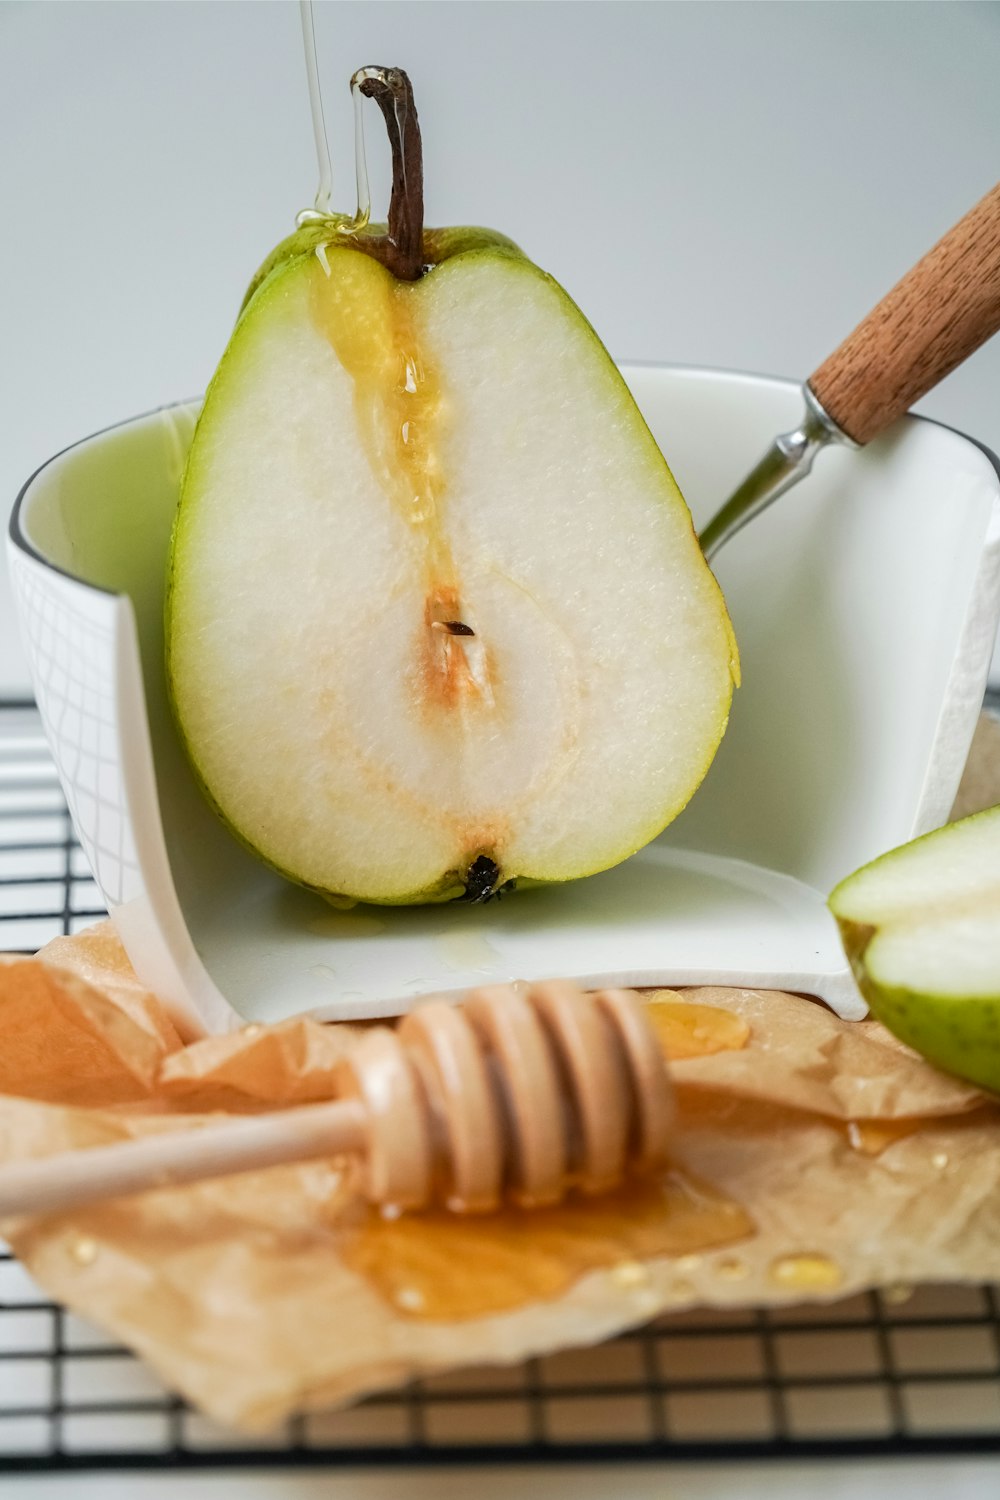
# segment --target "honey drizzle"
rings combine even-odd
[[[621,1266],[632,1267],[629,1280],[645,1287],[644,1262],[661,1258],[696,1260],[703,1252],[741,1241],[754,1233],[753,1220],[737,1202],[675,1166],[658,1180],[629,1183],[613,1194],[591,1199],[576,1195],[557,1207],[527,1210],[509,1207],[488,1216],[464,1216],[442,1211],[386,1219],[378,1211],[359,1208],[356,1221],[338,1224],[339,1250],[345,1264],[369,1284],[400,1316],[416,1320],[451,1321],[488,1316],[561,1296],[585,1274],[604,1269],[621,1285]],[[744,1021],[725,1009],[653,997],[647,1007],[667,1056],[695,1056],[743,1046],[750,1031]]]
[[[328,273],[313,280],[311,310],[315,322],[352,381],[357,428],[372,471],[382,491],[409,528],[423,539],[424,612],[417,623],[417,680],[430,710],[494,706],[493,666],[490,653],[477,634],[461,591],[456,564],[441,521],[445,488],[439,455],[444,402],[438,372],[426,358],[414,313],[413,286],[396,280],[370,257],[329,246],[327,256]]]
[[[442,399],[438,375],[424,358],[414,317],[411,284],[398,282],[369,256],[329,246],[330,276],[313,281],[312,316],[353,383],[355,416],[368,460],[381,488],[408,525],[423,532],[427,539],[430,565],[443,587],[454,586],[454,566],[439,523],[443,488],[437,452]]]

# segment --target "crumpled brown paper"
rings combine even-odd
[[[558,1210],[471,1219],[436,1214],[385,1221],[360,1203],[349,1166],[335,1161],[280,1167],[194,1186],[167,1188],[62,1215],[4,1223],[3,1232],[35,1278],[53,1297],[106,1328],[148,1360],[167,1383],[221,1421],[249,1429],[445,1367],[517,1360],[567,1345],[592,1343],[661,1312],[699,1305],[757,1305],[845,1296],[871,1286],[932,1280],[988,1280],[1000,1276],[1000,1102],[934,1070],[871,1021],[844,1023],[812,1000],[770,991],[701,989],[649,998],[672,1064],[679,1104],[674,1173],[665,1187]],[[327,1097],[333,1062],[356,1038],[357,1028],[297,1020],[184,1046],[153,996],[141,989],[107,923],[49,946],[38,958],[0,961],[0,1158],[17,1160],[154,1131],[198,1127],[209,1115],[283,1107]]]

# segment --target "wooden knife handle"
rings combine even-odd
[[[808,384],[828,415],[858,444],[868,443],[1000,329],[1000,187],[999,183],[923,257],[809,378]]]

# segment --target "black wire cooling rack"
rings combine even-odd
[[[947,1286],[897,1289],[821,1307],[671,1315],[595,1349],[566,1351],[513,1368],[473,1370],[424,1380],[342,1412],[303,1417],[254,1444],[215,1425],[163,1387],[150,1371],[99,1331],[46,1300],[20,1265],[0,1248],[0,1470],[216,1466],[260,1462],[268,1465],[421,1463],[653,1458],[756,1458],[1000,1451],[1000,1305],[995,1287]],[[0,951],[32,952],[52,937],[89,924],[105,913],[71,825],[33,705],[0,702]]]

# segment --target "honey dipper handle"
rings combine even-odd
[[[365,1150],[367,1143],[367,1116],[364,1107],[352,1100],[296,1107],[289,1110],[131,1140],[107,1146],[68,1152],[0,1168],[0,1217],[64,1211],[119,1196],[302,1160],[329,1157]]]
[[[857,444],[867,444],[1000,329],[1000,184],[996,185],[918,262],[811,376],[808,384],[828,416]]]

